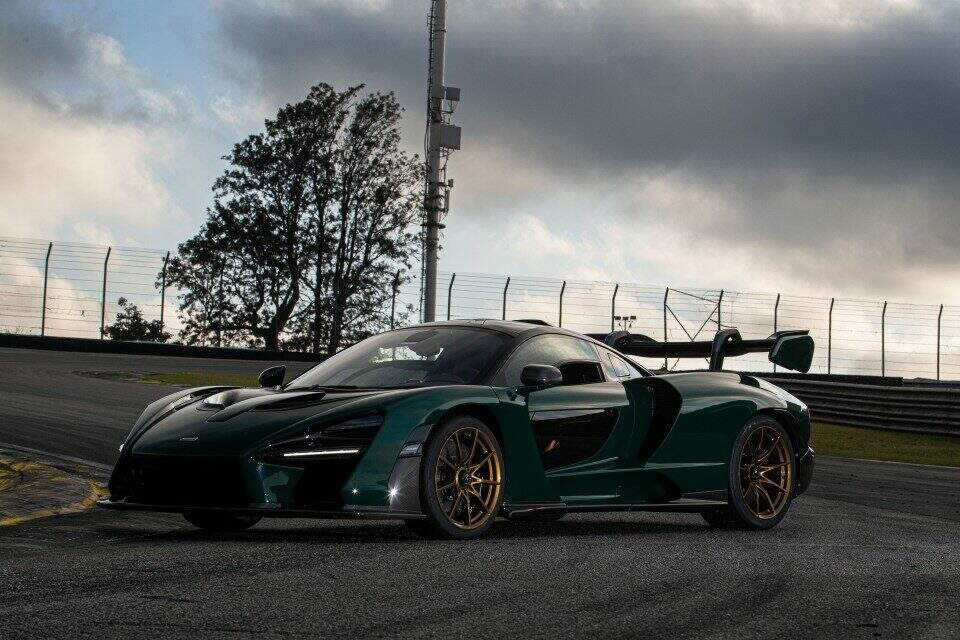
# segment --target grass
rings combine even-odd
[[[850,458],[867,459],[960,467],[960,437],[868,429],[825,423],[814,423],[812,427],[811,443],[817,454]]]
[[[164,384],[189,387],[202,386],[239,386],[254,387],[259,386],[256,375],[213,372],[173,372],[171,373],[150,373],[137,377],[140,382]]]

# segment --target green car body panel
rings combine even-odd
[[[806,407],[792,395],[765,381],[733,372],[701,372],[653,375],[645,374],[626,379],[531,390],[490,384],[460,384],[385,390],[303,391],[209,387],[180,391],[148,406],[125,441],[110,483],[111,498],[101,502],[104,507],[181,511],[196,508],[219,508],[273,515],[416,517],[420,514],[420,462],[423,446],[436,426],[455,415],[470,414],[488,423],[500,442],[504,467],[504,512],[546,508],[574,510],[652,508],[665,509],[724,503],[732,448],[744,424],[756,414],[771,414],[786,426],[798,458],[809,450],[810,424]],[[274,447],[283,447],[359,417],[374,416],[377,426],[357,457],[332,465],[330,474],[315,466],[264,455]],[[593,420],[603,434],[594,451],[569,464],[548,463],[533,425],[576,419]],[[154,465],[167,469],[218,468],[218,475],[206,475],[166,496],[161,486],[152,494],[141,493]],[[564,330],[497,322],[492,330],[511,330],[516,346],[535,336],[555,334],[587,338]],[[182,496],[207,492],[221,483],[229,497],[194,503]],[[209,405],[210,398],[228,398],[222,404]],[[163,482],[178,482],[180,478],[168,474]],[[313,499],[315,488],[326,497]]]

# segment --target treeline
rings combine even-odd
[[[406,277],[419,240],[412,230],[422,208],[423,167],[420,159],[399,149],[401,109],[393,93],[364,93],[362,85],[339,91],[326,84],[318,84],[301,103],[284,105],[273,119],[266,120],[264,130],[241,140],[224,159],[229,166],[213,185],[213,202],[201,231],[180,245],[167,270],[167,282],[180,290],[181,341],[188,344],[232,345],[329,353],[386,327],[390,321],[389,301],[393,288]]]

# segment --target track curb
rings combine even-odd
[[[0,529],[47,517],[81,512],[91,509],[105,492],[100,482],[102,478],[101,470],[88,468],[83,465],[53,458],[46,459],[8,449],[0,449]]]

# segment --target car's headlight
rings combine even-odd
[[[316,426],[303,436],[270,445],[255,455],[257,459],[266,462],[289,464],[318,460],[350,458],[360,455],[371,442],[384,421],[384,415],[377,413],[373,413],[353,417],[339,422]]]

